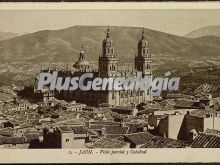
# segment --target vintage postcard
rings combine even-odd
[[[15,162],[64,163],[122,163],[206,162],[219,162],[220,146],[220,21],[220,3],[149,3],[145,2],[139,3],[83,3],[0,3],[0,155],[0,162],[5,163]]]

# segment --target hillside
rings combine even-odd
[[[105,36],[107,27],[95,26],[74,26],[66,29],[56,30],[47,30],[29,34],[23,35],[3,41],[0,41],[0,57],[2,62],[30,62],[35,64],[42,63],[54,63],[59,62],[68,63],[72,63],[78,59],[78,54],[82,43],[83,43],[87,60],[91,62],[97,62],[98,57],[101,50],[101,43]],[[204,38],[191,39],[148,29],[145,29],[145,36],[150,44],[150,49],[152,53],[154,69],[161,68],[168,69],[178,67],[184,67],[189,65],[197,65],[202,62],[202,65],[208,63],[220,63],[219,55],[220,51],[220,38],[212,36]],[[137,43],[141,36],[142,28],[128,27],[110,27],[110,33],[115,44],[115,48],[119,58],[119,63],[129,63],[133,62],[137,49]]]
[[[197,29],[187,34],[186,37],[193,38],[195,38],[207,36],[213,36],[220,37],[220,25],[211,25],[213,26],[208,26]]]
[[[12,38],[17,36],[19,35],[15,33],[5,32],[1,32],[0,30],[0,41],[3,40]]]

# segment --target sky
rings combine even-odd
[[[116,9],[114,10],[110,9],[106,10],[100,9],[92,10],[86,9],[76,10],[78,9],[55,10],[0,10],[0,31],[7,32],[12,32],[22,34],[26,33],[30,33],[42,30],[53,30],[67,28],[76,25],[87,25],[122,26],[143,27],[164,32],[168,33],[182,36],[192,31],[201,27],[212,25],[216,25],[220,24],[220,10],[206,9],[143,9],[139,10],[135,9],[126,9],[120,10]]]

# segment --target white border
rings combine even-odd
[[[120,154],[112,156],[108,154],[104,155],[99,153],[100,149],[94,151],[99,152],[91,155],[67,154],[70,150],[72,153],[79,152],[80,149],[73,149],[69,150],[59,149],[17,149],[0,149],[0,162],[3,163],[57,163],[71,163],[75,162],[86,163],[95,163],[99,162],[104,163],[121,163],[119,162],[128,163],[138,163],[140,162],[145,163],[150,162],[148,163],[181,162],[202,162],[206,163],[213,162],[220,162],[220,149],[199,149],[186,148],[182,149],[141,149],[143,150],[147,150],[147,154],[122,155]],[[220,2],[153,2],[128,2],[124,3],[120,2],[116,3],[108,2],[97,3],[85,2],[69,3],[65,2],[57,3],[4,3],[0,2],[0,10],[44,10],[53,9],[57,10],[70,9],[220,9]],[[126,151],[130,151],[132,149],[125,149]]]
[[[164,149],[166,148],[158,149],[140,149],[113,149],[114,150],[123,150],[127,151],[134,150],[140,151],[139,150],[147,151],[147,154],[130,154],[126,155],[120,154],[115,155],[105,154],[100,154],[100,149],[93,150],[95,154],[78,155],[80,149],[69,149],[71,150],[65,149],[4,149],[0,150],[0,162],[3,163],[45,163],[71,163],[75,162],[84,163],[161,163],[168,162],[172,163],[179,162],[179,163],[188,162],[192,163],[199,162],[207,163],[216,162],[220,162],[220,156],[219,158],[220,149],[212,148],[214,149],[195,149],[189,148],[181,149],[183,148],[175,149]],[[73,154],[69,154],[70,150]],[[111,152],[112,149],[107,149]]]
[[[61,9],[220,9],[220,2],[94,2],[73,2],[75,3],[67,2],[52,3],[38,2],[14,3],[0,2],[0,10],[26,10],[43,9],[41,10],[54,9],[58,10]]]

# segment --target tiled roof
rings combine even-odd
[[[60,117],[62,118],[58,118],[59,120],[56,119],[55,121],[63,121],[63,124],[68,125],[77,124],[81,124],[85,123],[85,119],[81,118],[79,119],[75,119],[77,118],[69,120],[68,119],[64,118]],[[65,121],[67,120],[68,120],[69,121]]]
[[[25,135],[26,139],[26,142],[31,142],[33,140],[39,140],[39,134],[35,133],[30,133]]]
[[[157,136],[153,136],[152,139],[148,140],[143,146],[140,147],[143,148],[184,148],[185,146],[185,144],[181,141],[176,140],[162,137]]]
[[[86,134],[87,132],[85,128],[83,127],[85,126],[72,126],[71,129],[73,130],[74,134]]]
[[[175,105],[173,106],[178,107],[184,107],[193,108],[197,108],[194,106],[194,102],[189,101],[185,100],[177,100]]]
[[[206,117],[206,114],[217,114],[217,112],[212,110],[198,109],[199,110],[194,110],[190,112],[190,115],[195,116]]]
[[[104,138],[100,138],[102,139],[98,139],[95,143],[94,141],[93,148],[121,148],[125,146],[126,144],[125,142],[117,140],[118,139],[112,139]]]
[[[103,125],[99,124],[91,124],[89,127],[89,129],[102,129]]]
[[[134,110],[134,107],[128,106],[116,106],[118,107],[114,107],[110,109],[119,110],[132,111]]]
[[[106,126],[110,125],[113,126],[119,126],[120,124],[120,122],[108,121],[103,121],[100,123]]]
[[[0,130],[0,135],[5,136],[12,136],[14,133],[14,129],[13,129],[9,127],[8,128],[4,128]]]
[[[25,120],[21,120],[17,119],[13,118],[15,119],[8,120],[15,125],[17,125],[21,124],[25,122]]]
[[[176,104],[174,100],[170,99],[167,99],[166,102],[167,103],[171,105],[175,105]]]
[[[162,108],[162,107],[160,103],[156,102],[146,102],[146,104],[141,106],[146,110],[147,109],[157,109],[155,110],[160,109]]]
[[[208,129],[204,132],[211,134],[219,135],[220,137],[220,130],[210,129]]]
[[[199,133],[199,134],[194,140],[191,145],[192,148],[220,148],[220,135],[218,135],[210,133]]]
[[[148,115],[154,112],[156,110],[154,109],[145,109],[138,112],[138,114],[142,115],[143,114],[147,114]]]
[[[33,125],[28,123],[22,123],[21,125],[20,123],[20,128],[28,128],[33,127]]]
[[[127,133],[128,131],[128,127],[114,126],[105,126],[106,130],[106,134],[118,134],[122,135]]]
[[[50,110],[50,106],[48,105],[42,105],[44,106],[39,106],[37,107],[37,111],[39,111],[39,110],[44,112],[48,110]]]
[[[88,130],[87,129],[87,133],[92,136],[97,136],[98,138],[98,133],[96,131]]]
[[[130,123],[126,125],[129,127],[127,134],[139,132],[138,130],[139,130],[142,125],[143,124],[135,123]]]
[[[25,140],[24,137],[5,137],[1,136],[0,139],[0,144],[23,144]]]
[[[68,126],[58,126],[57,128],[61,130],[63,132],[72,132],[72,129]]]
[[[111,139],[119,139],[123,138],[123,135],[117,134],[109,134],[105,135],[106,138]]]
[[[131,142],[137,145],[144,144],[146,143],[153,138],[153,135],[148,132],[143,132],[139,133],[136,133],[125,135],[125,139],[126,138]]]
[[[101,107],[110,107],[111,105],[107,103],[102,103],[98,105]]]

